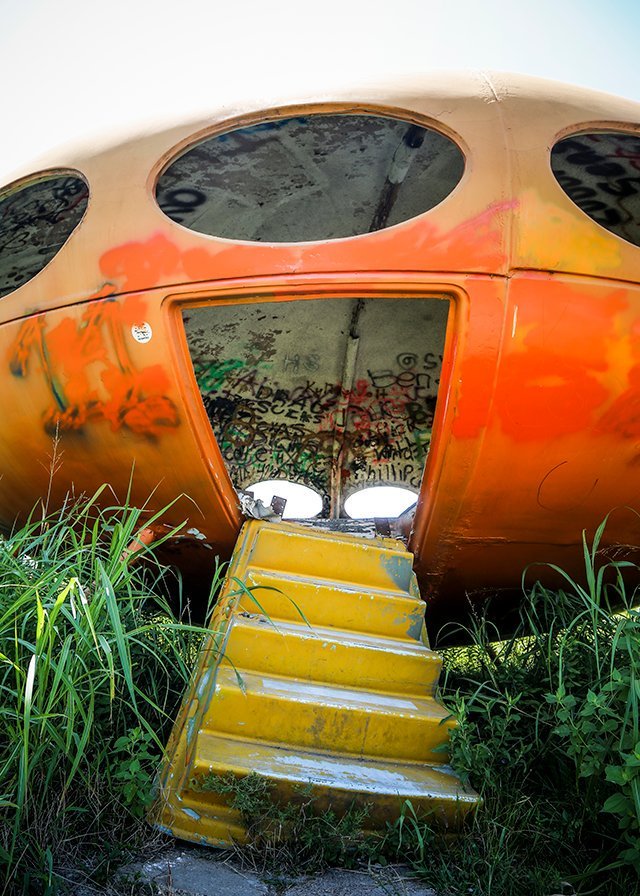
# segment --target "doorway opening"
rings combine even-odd
[[[308,524],[366,534],[375,529],[374,519],[384,520],[393,535],[393,520],[402,520],[397,534],[405,534],[407,518],[415,509],[431,441],[440,380],[450,302],[443,296],[421,298],[361,297],[211,303],[182,310],[185,333],[198,387],[214,434],[236,491],[273,508],[282,518],[307,520]],[[304,493],[310,503],[299,505],[297,501]]]

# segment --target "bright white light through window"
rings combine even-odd
[[[389,486],[375,486],[362,489],[349,496],[345,501],[344,508],[347,515],[353,519],[394,518],[399,516],[416,502],[417,496],[414,492],[404,488]]]
[[[246,490],[252,492],[255,498],[262,501],[265,506],[269,506],[274,496],[285,499],[287,503],[283,515],[283,519],[306,519],[314,517],[322,511],[322,499],[320,495],[309,487],[283,479],[262,481],[248,486]]]

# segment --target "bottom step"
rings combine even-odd
[[[431,767],[416,763],[372,762],[351,757],[304,751],[219,737],[208,736],[205,748],[198,751],[197,768],[177,799],[172,787],[158,805],[157,826],[170,829],[181,836],[199,842],[203,833],[202,824],[205,817],[208,840],[228,841],[242,839],[239,814],[230,808],[228,797],[206,788],[208,776],[220,777],[231,773],[239,779],[253,772],[272,782],[274,798],[280,802],[295,801],[301,790],[315,798],[314,805],[319,812],[332,808],[338,815],[351,808],[368,808],[367,827],[376,828],[401,814],[408,800],[418,816],[427,817],[446,827],[458,827],[466,815],[477,806],[477,795],[464,787],[448,766]]]

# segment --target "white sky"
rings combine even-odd
[[[116,132],[160,118],[164,120],[252,96],[269,97],[269,89],[285,86],[293,93],[302,88],[354,84],[432,69],[480,68],[522,72],[594,87],[640,100],[640,0],[439,0],[227,0],[0,0],[0,185],[14,168],[54,146],[108,131]]]

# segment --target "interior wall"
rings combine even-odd
[[[445,299],[362,298],[263,302],[241,305],[228,303],[190,309],[182,315],[196,378],[207,413],[235,488],[245,489],[260,480],[280,478],[310,486],[323,496],[323,516],[342,516],[345,497],[361,487],[384,484],[402,485],[418,491],[429,447],[439,383],[449,304]]]

